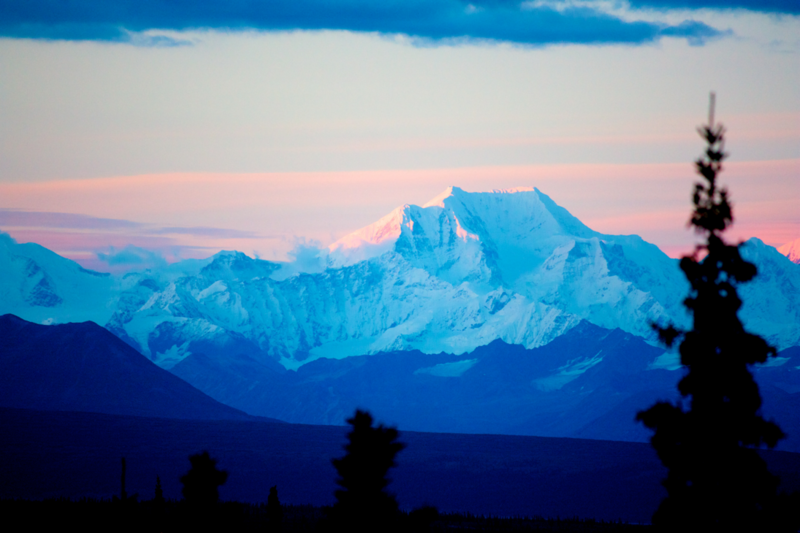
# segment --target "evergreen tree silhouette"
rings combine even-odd
[[[163,531],[163,519],[165,504],[165,500],[163,496],[163,492],[159,476],[157,476],[154,496],[152,504],[153,512],[152,521],[153,519],[153,529],[159,531]]]
[[[112,501],[125,505],[131,505],[136,504],[138,497],[138,493],[129,496],[126,491],[126,460],[123,456],[121,459],[121,469],[120,484],[121,486],[119,498],[115,495],[112,496]]]
[[[159,506],[163,506],[164,502],[163,492],[159,476],[157,476],[156,484],[155,489],[154,503]]]
[[[186,501],[192,506],[207,508],[216,504],[219,498],[218,487],[227,481],[228,472],[216,469],[216,460],[211,458],[207,450],[189,457],[191,468],[180,480],[183,485],[182,493]]]
[[[748,366],[765,361],[777,351],[759,336],[746,332],[737,315],[742,302],[737,294],[737,287],[756,276],[756,267],[742,258],[739,245],[728,245],[720,235],[734,221],[727,191],[716,183],[724,157],[724,127],[714,124],[714,96],[712,92],[708,125],[697,129],[708,145],[704,155],[696,161],[697,172],[705,182],[695,184],[693,196],[694,209],[690,221],[696,232],[705,237],[705,243],[697,246],[694,254],[683,258],[679,264],[692,287],[684,303],[693,315],[693,329],[683,332],[670,325],[664,328],[654,326],[663,342],[669,346],[682,336],[679,348],[682,366],[688,370],[677,386],[683,398],[677,405],[662,401],[637,414],[637,419],[654,431],[651,442],[669,473],[663,484],[669,493],[653,516],[653,523],[672,530],[733,531],[778,531],[783,527],[776,501],[778,479],[769,473],[756,448],[761,446],[774,447],[783,434],[776,424],[764,420],[760,414],[761,396]]]
[[[120,501],[127,501],[126,483],[126,461],[123,456],[121,459],[121,482]]]
[[[439,513],[435,506],[425,505],[411,511],[408,515],[408,526],[405,531],[407,531],[423,533],[431,531],[431,526],[435,521],[439,519]]]
[[[278,497],[277,486],[272,486],[270,490],[267,503],[267,518],[270,525],[270,529],[273,531],[280,531],[282,527],[283,511]]]
[[[394,457],[406,446],[396,441],[399,435],[396,429],[382,426],[372,427],[373,420],[371,415],[365,411],[357,410],[354,416],[346,421],[354,428],[348,435],[349,443],[345,446],[346,454],[343,458],[331,460],[339,475],[336,483],[342,488],[334,493],[337,501],[334,507],[332,517],[337,528],[349,531],[389,531],[397,526],[398,505],[394,497],[385,490],[389,482],[387,475],[388,470],[395,465]]]

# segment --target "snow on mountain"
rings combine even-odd
[[[419,349],[424,352],[464,353],[497,339],[530,347],[545,345],[584,319],[605,327],[617,327],[651,339],[650,321],[687,321],[681,302],[687,287],[673,260],[636,236],[608,236],[594,232],[535,188],[472,194],[453,187],[423,207],[404,205],[375,223],[329,246],[323,273],[302,273],[286,278],[278,274],[279,264],[247,258],[244,254],[220,254],[194,276],[164,282],[148,277],[121,294],[121,306],[107,326],[163,366],[170,367],[192,352],[192,339],[214,342],[235,333],[257,345],[261,356],[277,357],[286,368],[294,368],[320,357],[336,358],[388,351]]]
[[[114,296],[118,289],[117,281],[109,275],[84,269],[78,264],[34,243],[19,244],[6,234],[0,233],[0,315],[12,313],[30,321],[41,323],[80,322],[90,320],[104,325],[111,316],[115,307]]]
[[[689,288],[675,261],[639,237],[603,235],[592,230],[535,188],[473,193],[453,187],[423,206],[403,205],[375,223],[338,240],[320,255],[320,269],[305,272],[233,252],[222,252],[204,261],[188,261],[119,278],[99,277],[35,245],[0,246],[0,269],[16,276],[0,282],[0,289],[15,296],[3,299],[0,312],[11,312],[29,320],[96,320],[163,367],[171,368],[192,354],[202,354],[221,364],[277,364],[293,370],[319,357],[334,358],[415,349],[427,353],[465,353],[497,339],[531,348],[545,345],[585,320],[605,328],[622,330],[653,341],[655,337],[649,323],[671,321],[682,327],[690,324],[682,302]],[[764,275],[748,286],[742,313],[748,326],[782,348],[800,343],[798,332],[800,301],[800,269],[767,245],[754,243],[751,252]],[[25,274],[28,259],[39,265],[43,274]],[[36,263],[33,254],[56,256]],[[46,277],[45,287],[36,292],[33,287]]]
[[[741,285],[738,292],[743,304],[739,316],[748,329],[765,337],[772,344],[780,349],[800,345],[800,266],[793,263],[779,251],[756,238],[751,238],[741,248],[742,257],[758,266],[757,276],[750,282]]]
[[[342,239],[329,247],[328,264],[332,268],[355,264],[359,261],[380,259],[388,268],[400,268],[403,263],[453,287],[461,287],[488,312],[472,316],[469,328],[477,331],[460,330],[440,349],[462,351],[496,338],[533,347],[573,325],[582,317],[602,326],[611,327],[624,323],[623,328],[645,337],[652,336],[647,320],[665,320],[669,318],[685,323],[686,317],[680,303],[686,284],[675,263],[656,247],[636,237],[602,235],[591,230],[537,189],[518,189],[471,194],[453,186],[423,207],[404,205],[374,224]],[[539,334],[533,333],[531,323],[553,321]],[[398,349],[389,345],[377,349]],[[676,288],[682,296],[672,295]]]
[[[800,264],[800,238],[791,242],[785,244],[776,250],[785,256],[791,261],[796,264]]]

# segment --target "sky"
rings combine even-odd
[[[471,191],[535,186],[598,232],[637,234],[678,258],[698,239],[688,228],[694,161],[704,149],[695,129],[707,120],[709,91],[717,92],[716,119],[727,127],[728,160],[720,180],[731,189],[735,220],[729,240],[757,237],[775,246],[800,238],[800,4],[797,0],[634,0],[630,1],[516,0],[299,0],[190,2],[186,0],[0,0],[0,229],[19,242],[37,242],[90,268],[107,271],[141,268],[233,249],[268,260],[291,260],[309,248],[326,246],[404,204],[422,204],[452,185]]]

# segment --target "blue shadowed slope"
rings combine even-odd
[[[46,410],[99,412],[113,414],[192,419],[224,419],[245,420],[254,418],[242,412],[213,400],[181,379],[160,368],[105,329],[91,322],[46,326],[27,322],[13,315],[2,315],[0,322],[0,406]]]

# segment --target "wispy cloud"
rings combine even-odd
[[[131,266],[139,269],[165,266],[167,262],[163,255],[157,252],[134,246],[129,245],[121,249],[111,247],[108,252],[97,252],[97,258],[111,266]]]
[[[698,21],[685,21],[678,25],[638,20],[626,20],[604,11],[601,3],[587,2],[576,4],[563,1],[564,6],[514,0],[415,0],[396,1],[376,0],[278,0],[257,2],[245,0],[211,0],[200,2],[157,0],[88,0],[67,2],[56,0],[0,0],[0,35],[15,38],[109,41],[161,46],[175,46],[188,42],[168,33],[187,30],[258,31],[338,30],[410,36],[415,44],[453,44],[476,41],[506,42],[523,45],[542,45],[564,43],[593,44],[638,44],[655,42],[664,37],[683,37],[696,44],[725,33]]]
[[[295,237],[292,239],[294,246],[287,254],[289,261],[281,265],[281,269],[274,274],[273,278],[281,280],[303,273],[315,273],[324,272],[326,265],[326,259],[328,251],[320,242],[314,239],[307,239],[303,237]]]
[[[18,209],[0,208],[0,227],[32,228],[70,230],[128,231],[134,230],[151,235],[180,235],[229,239],[240,239],[259,238],[259,234],[255,232],[224,228],[206,227],[160,227],[127,220],[96,217],[80,214],[34,211]]]
[[[78,214],[30,211],[15,209],[0,208],[0,226],[55,228],[114,230],[140,228],[141,224],[125,220],[101,218]]]
[[[230,239],[239,239],[258,238],[259,234],[249,231],[244,231],[232,229],[205,227],[164,227],[152,231],[153,234],[163,235],[165,234],[184,235],[188,235],[200,237],[208,237]]]
[[[255,232],[202,226],[192,227],[160,226],[119,219],[96,217],[81,214],[59,213],[0,208],[0,231],[11,233],[17,242],[35,242],[77,261],[86,267],[103,271],[121,272],[157,267],[182,259],[208,257],[228,244],[243,245],[249,242],[256,242],[265,236]]]

